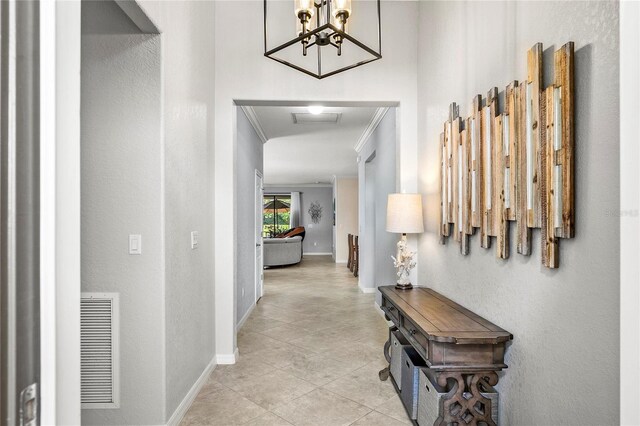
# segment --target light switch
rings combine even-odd
[[[195,249],[198,248],[198,231],[192,231],[191,234],[191,249]]]
[[[130,234],[129,237],[129,254],[132,255],[141,255],[142,251],[141,244],[142,246],[142,239],[140,234]]]

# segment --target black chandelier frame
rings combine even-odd
[[[272,49],[268,49],[267,10],[269,0],[264,0],[264,56],[268,58],[316,78],[320,80],[334,75],[378,60],[382,58],[381,47],[381,23],[380,0],[376,0],[377,6],[378,47],[377,51],[371,48],[335,26],[330,22],[301,35]],[[328,32],[324,35],[329,40],[333,40],[337,37],[348,40],[374,57],[331,71],[325,74],[322,73],[322,61],[321,48],[327,45],[329,45],[339,48],[339,46],[331,41],[326,44],[322,44],[316,43],[322,32]],[[305,40],[310,40],[313,38],[317,39],[312,43],[308,43],[307,48],[317,44],[318,68],[318,72],[316,73],[282,59],[272,56],[278,52],[296,43],[301,43]],[[314,3],[317,8],[327,3],[326,0],[322,0],[320,5]]]

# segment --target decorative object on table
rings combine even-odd
[[[294,2],[284,2],[280,0],[264,0],[264,56],[311,76],[321,79],[381,59],[380,0],[370,1],[330,0],[294,0]],[[355,28],[350,28],[354,16]],[[358,34],[357,40],[352,34]]]
[[[420,194],[407,194],[397,193],[388,195],[386,229],[388,232],[401,233],[402,237],[397,244],[397,252],[396,257],[391,256],[397,269],[397,283],[396,287],[400,289],[411,289],[412,285],[409,279],[410,270],[415,267],[416,263],[414,259],[415,252],[409,251],[407,247],[406,233],[420,233],[424,232],[423,216],[422,211],[422,198]]]
[[[314,224],[318,224],[320,221],[322,217],[322,207],[318,201],[316,201],[311,203],[308,212],[310,216],[312,221]]]
[[[459,115],[459,106],[452,102],[439,140],[440,154],[440,242],[444,244],[447,237],[452,236],[460,245],[462,255],[469,254],[469,237],[479,228],[481,248],[490,248],[492,237],[496,237],[496,258],[506,259],[510,256],[509,243],[510,221],[516,221],[517,253],[531,255],[531,229],[541,228],[541,259],[544,266],[556,269],[559,265],[558,242],[560,238],[574,238],[574,44],[570,41],[554,53],[554,83],[546,89],[542,88],[543,47],[539,42],[527,52],[527,77],[523,82],[513,81],[506,87],[502,113],[498,109],[498,89],[494,87],[488,92],[484,102],[480,94],[473,98],[470,116],[463,120]]]

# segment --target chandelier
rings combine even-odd
[[[309,75],[322,79],[376,60],[381,59],[380,0],[354,1],[357,6],[357,10],[352,9],[352,0],[295,0],[291,1],[273,0],[264,0],[264,55],[269,58]],[[291,22],[291,26],[283,25],[283,22]]]

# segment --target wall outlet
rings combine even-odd
[[[141,245],[142,243],[140,234],[130,234],[129,237],[129,254],[132,255],[141,255],[142,251]]]
[[[198,231],[192,231],[191,234],[191,249],[196,249],[198,248],[199,240],[199,235]]]

